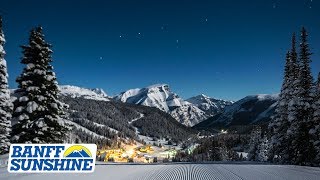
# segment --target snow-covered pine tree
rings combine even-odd
[[[265,133],[263,137],[260,141],[259,146],[258,144],[257,157],[258,159],[256,160],[263,162],[267,162],[269,160],[270,154],[269,156],[270,150],[270,142],[266,134]]]
[[[293,73],[291,57],[291,53],[287,51],[286,57],[286,61],[284,73],[284,78],[281,90],[279,97],[278,103],[276,108],[275,113],[269,126],[272,135],[271,138],[272,149],[269,155],[271,156],[270,159],[275,161],[279,161],[282,163],[287,163],[288,159],[287,153],[288,149],[288,142],[286,139],[286,134],[288,127],[289,129],[288,114],[288,105],[290,98],[291,100],[292,79]],[[295,44],[295,38],[293,34],[293,44]]]
[[[8,88],[8,82],[7,77],[8,79],[6,60],[4,59],[5,53],[3,46],[4,46],[5,40],[4,34],[2,28],[2,18],[0,15],[0,154],[3,154],[9,151],[10,142],[11,122],[11,115],[13,106],[12,105],[10,98],[10,92]]]
[[[29,45],[22,46],[23,52],[23,57],[21,63],[26,65],[21,75],[17,78],[18,88],[15,92],[20,95],[14,103],[15,107],[14,109],[13,118],[19,122],[13,126],[12,133],[14,142],[25,143],[59,143],[63,141],[67,129],[62,118],[63,113],[63,104],[58,99],[58,92],[59,92],[55,74],[51,65],[52,60],[51,53],[52,55],[51,45],[46,42],[41,27],[37,27],[30,32]]]
[[[312,113],[312,107],[311,107],[313,100],[312,88],[313,86],[313,79],[311,73],[310,64],[311,60],[310,57],[312,53],[310,51],[309,45],[307,42],[307,38],[308,36],[305,28],[302,28],[301,35],[300,51],[299,56],[300,65],[299,76],[297,80],[293,84],[294,88],[293,97],[289,104],[289,112],[288,119],[290,123],[290,126],[287,132],[287,137],[290,144],[288,154],[290,158],[290,162],[293,164],[297,164],[304,165],[309,164],[313,159],[315,154],[313,146],[310,139],[309,130],[311,129],[310,125]]]
[[[298,79],[300,70],[299,66],[297,50],[296,49],[296,37],[295,33],[293,33],[291,41],[290,59],[291,60],[290,71],[290,82],[292,83],[296,80]],[[294,88],[292,88],[290,89],[291,93],[293,93],[292,90]],[[291,95],[292,97],[292,94]]]
[[[254,126],[253,130],[251,132],[249,145],[250,147],[249,146],[248,159],[250,161],[258,161],[258,156],[257,152],[259,143],[261,138],[261,127],[259,126]]]
[[[320,166],[320,72],[318,75],[318,79],[316,83],[315,90],[314,88],[315,96],[313,106],[314,112],[313,114],[312,127],[309,132],[311,136],[314,147],[316,152],[316,156],[314,160],[314,163],[319,166]]]

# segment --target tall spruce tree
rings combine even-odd
[[[314,110],[312,122],[312,127],[309,132],[311,136],[313,144],[315,148],[316,154],[316,156],[314,160],[315,165],[320,165],[320,73],[319,73],[315,88],[314,90],[315,94],[314,102],[313,107]]]
[[[12,104],[10,98],[10,92],[8,88],[8,82],[7,77],[8,79],[6,60],[4,59],[5,53],[3,46],[4,46],[5,40],[4,34],[2,28],[2,18],[0,15],[0,154],[3,154],[9,151],[10,142],[11,122]]]
[[[257,154],[258,158],[258,161],[264,162],[269,161],[270,154],[269,156],[270,150],[270,143],[267,135],[264,132],[264,134],[260,140],[260,142],[258,146]]]
[[[278,161],[282,163],[288,163],[289,159],[288,154],[288,142],[286,138],[286,133],[289,127],[288,116],[288,104],[290,100],[291,96],[292,85],[293,67],[291,56],[292,52],[287,52],[286,56],[286,60],[284,72],[284,78],[282,86],[281,91],[275,113],[270,124],[269,123],[269,128],[272,133],[271,139],[272,149],[269,157],[271,160]],[[295,43],[294,36],[293,37],[293,48]]]
[[[63,104],[58,99],[58,92],[59,92],[56,79],[55,74],[51,65],[52,60],[51,53],[52,55],[51,45],[46,42],[41,27],[37,27],[30,32],[29,45],[22,46],[23,52],[21,63],[26,65],[21,75],[17,78],[18,88],[15,92],[20,95],[14,103],[15,107],[14,109],[13,118],[19,122],[13,126],[12,136],[13,134],[13,141],[21,143],[58,143],[63,141],[67,129],[64,125],[64,121],[61,117],[63,114]]]
[[[251,132],[249,145],[248,160],[251,161],[257,161],[259,160],[258,153],[258,149],[260,142],[262,131],[260,126],[255,126]]]
[[[287,133],[288,142],[292,145],[289,148],[289,155],[291,163],[294,164],[306,165],[310,163],[313,159],[315,154],[313,146],[309,134],[310,126],[312,111],[312,106],[313,96],[312,92],[313,80],[311,73],[310,65],[311,59],[310,57],[312,53],[310,51],[309,45],[307,42],[307,38],[308,36],[305,28],[302,28],[301,33],[301,38],[299,58],[300,63],[299,70],[299,76],[297,80],[293,82],[294,89],[293,93],[293,97],[289,104],[289,112],[288,119],[290,123],[290,126]]]
[[[292,83],[298,79],[300,70],[299,68],[298,55],[296,49],[296,37],[295,33],[293,33],[291,41],[290,59],[291,60],[290,67],[290,82],[292,86]],[[293,95],[293,87],[291,87],[290,89],[291,95],[290,99]]]

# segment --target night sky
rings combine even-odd
[[[298,33],[303,25],[307,28],[313,55],[312,71],[315,75],[320,69],[320,0],[224,0],[216,1],[192,0],[157,0],[133,1],[109,0],[71,1],[61,0],[41,1],[1,0],[0,12],[3,16],[5,36],[7,41],[5,48],[7,53],[6,58],[8,65],[10,88],[16,88],[15,78],[21,73],[23,66],[19,63],[22,55],[20,45],[27,44],[30,28],[39,25],[43,26],[47,41],[53,45],[54,55],[54,65],[59,84],[67,84],[93,88],[97,87],[102,88],[111,96],[130,88],[144,87],[156,83],[168,83],[173,91],[186,98],[203,93],[213,97],[236,100],[250,94],[273,93],[279,93],[282,81],[285,52],[290,48],[290,41],[292,32]]]

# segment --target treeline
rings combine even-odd
[[[141,112],[145,116],[132,123],[132,124],[139,129],[139,132],[143,135],[153,137],[160,139],[166,138],[167,139],[171,139],[173,143],[180,143],[187,139],[191,136],[197,133],[196,132],[196,131],[181,124],[177,121],[170,115],[158,109],[153,107],[148,107],[143,106],[139,107],[139,112]]]
[[[134,127],[128,123],[131,120],[140,117],[140,115],[137,111],[127,108],[123,105],[111,102],[99,101],[81,98],[73,98],[66,96],[60,97],[63,102],[69,105],[69,112],[68,110],[70,120],[98,134],[108,138],[113,139],[117,135],[118,137],[125,138],[137,139]],[[109,129],[111,128],[116,130],[120,132],[116,133]]]
[[[194,149],[187,148],[186,150],[179,151],[173,159],[173,161],[181,162],[193,162],[214,161],[242,161],[247,159],[241,154],[236,152],[244,152],[244,150],[248,148],[248,135],[232,134],[222,134],[222,135],[201,139],[198,143],[199,145]]]
[[[96,144],[99,149],[107,147],[116,148],[120,147],[119,146],[117,139],[117,137],[114,137],[113,139],[97,137],[92,134],[88,134],[88,133],[81,129],[74,128],[71,133],[75,135],[74,139],[72,139],[71,143],[92,143]]]
[[[68,113],[69,113],[70,120],[94,132],[107,138],[113,139],[115,135],[120,138],[128,138],[136,140],[139,140],[135,131],[135,127],[137,127],[142,135],[148,136],[160,139],[165,138],[169,139],[174,142],[177,143],[181,142],[189,138],[195,131],[182,125],[179,123],[169,115],[155,108],[112,101],[106,102],[80,98],[73,98],[66,96],[61,96],[61,100],[69,105]],[[115,133],[107,127],[109,127],[119,132]],[[138,119],[131,124],[130,123],[133,119]],[[98,123],[98,125],[93,123]]]
[[[267,131],[262,131],[258,128],[253,131],[250,152],[250,156],[252,160],[259,160],[258,156],[263,151],[263,160],[284,164],[308,165],[319,166],[320,164],[320,73],[317,80],[315,82],[311,72],[310,62],[312,62],[311,57],[312,54],[308,42],[308,35],[306,29],[302,28],[300,37],[299,52],[296,49],[296,38],[294,33],[292,37],[292,46],[286,55],[286,59],[283,82],[279,99],[274,115]]]

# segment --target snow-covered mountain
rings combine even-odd
[[[176,94],[171,92],[168,85],[166,84],[158,84],[154,85],[139,89],[139,88],[135,89],[131,89],[121,93],[113,98],[117,100],[124,102],[143,105],[146,106],[155,107],[163,111],[168,112],[174,108],[182,106],[185,102]]]
[[[61,85],[60,87],[59,85],[60,94],[66,96],[71,96],[72,98],[81,97],[85,99],[90,99],[104,101],[109,101],[109,99],[107,95],[103,90],[104,89],[97,89],[99,88],[91,89],[74,86],[68,85]]]
[[[235,125],[242,125],[255,124],[264,123],[270,121],[272,115],[275,109],[277,102],[278,94],[270,95],[262,94],[254,95],[248,96],[236,102],[231,105],[226,107],[223,112],[200,123],[195,126],[196,129],[206,129],[223,127]]]
[[[228,106],[234,103],[233,101],[229,101],[220,99],[216,99],[211,97],[209,97],[203,94],[196,96],[190,98],[185,101],[187,101],[195,105],[200,109],[206,113],[206,115],[211,116],[213,116],[217,114],[222,112],[226,106]]]
[[[120,101],[128,103],[138,104],[146,106],[155,107],[161,110],[170,114],[178,121],[183,124],[188,126],[192,126],[208,118],[209,116],[195,105],[186,101],[179,97],[176,93],[172,92],[167,84],[157,84],[143,88],[131,89],[121,93],[113,98]]]
[[[108,97],[107,93],[101,88],[94,88],[90,90],[92,90],[92,91],[99,95],[103,96],[104,97]]]
[[[196,106],[190,103],[185,101],[181,106],[176,108],[169,112],[171,115],[173,117],[178,121],[183,124],[190,127],[195,125],[201,122],[209,117],[208,115]]]
[[[134,140],[141,142],[146,138],[155,137],[161,139],[165,137],[170,139],[175,142],[186,140],[191,135],[195,134],[197,132],[190,128],[186,127],[179,123],[170,115],[158,109],[145,106],[135,105],[134,106],[127,103],[117,102],[112,100],[108,101],[96,99],[87,99],[83,97],[75,97],[71,95],[60,95],[60,100],[69,106],[67,113],[69,116],[67,123],[74,128],[70,137],[70,142],[75,142],[75,140],[79,140],[79,142],[86,142],[104,144],[104,143],[108,146],[119,140],[129,141]],[[116,136],[121,133],[121,136]]]

